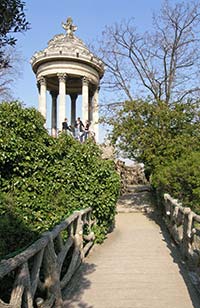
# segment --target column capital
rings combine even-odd
[[[82,79],[82,84],[84,85],[88,85],[89,83],[89,79],[88,78],[84,76]]]
[[[43,76],[37,79],[37,84],[40,85],[46,85],[46,78]]]
[[[59,81],[66,81],[67,74],[63,73],[59,73],[57,74]]]

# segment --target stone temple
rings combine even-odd
[[[66,107],[71,112],[70,119],[72,127],[74,126],[76,118],[76,104],[78,96],[81,95],[82,116],[81,118],[84,124],[88,119],[92,124],[95,135],[98,142],[98,96],[100,79],[103,77],[104,71],[104,66],[102,61],[92,53],[80,39],[73,34],[78,29],[73,23],[70,16],[65,23],[61,23],[66,33],[55,35],[48,43],[48,47],[41,51],[35,53],[31,59],[32,68],[36,76],[39,95],[39,111],[41,112],[45,119],[47,119],[47,91],[49,91],[51,98],[51,105],[49,109],[51,110],[51,132],[52,136],[56,137],[58,132],[62,130],[62,123],[66,115]]]

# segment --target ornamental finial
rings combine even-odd
[[[66,30],[67,34],[67,36],[73,38],[74,34],[72,33],[75,32],[77,30],[77,26],[73,25],[73,21],[71,17],[68,17],[66,21],[66,23],[62,23],[62,27]]]

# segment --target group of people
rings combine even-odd
[[[75,136],[73,137],[81,142],[81,143],[87,140],[89,136],[93,138],[94,140],[95,134],[90,128],[90,124],[88,120],[86,120],[85,125],[83,123],[80,118],[79,116],[75,122],[75,123],[74,127],[68,124],[68,122],[67,118],[65,118],[63,123],[62,124],[62,131],[66,131],[64,132],[71,134],[69,135]]]

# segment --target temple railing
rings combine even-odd
[[[30,308],[37,307],[39,308],[62,307],[62,298],[61,291],[69,282],[72,276],[81,263],[85,256],[93,245],[95,237],[91,227],[96,223],[91,217],[92,211],[91,207],[84,210],[75,212],[69,217],[54,228],[52,231],[43,233],[40,238],[25,250],[14,257],[0,262],[0,283],[7,286],[6,294],[0,294],[0,308]]]
[[[177,200],[172,198],[169,194],[164,194],[165,213],[166,213],[165,217],[165,221],[167,225],[169,231],[171,235],[180,248],[181,253],[184,258],[189,266],[189,270],[198,274],[196,277],[198,281],[196,282],[199,283],[200,281],[199,277],[200,269],[200,216],[193,212],[190,208],[182,206]]]

